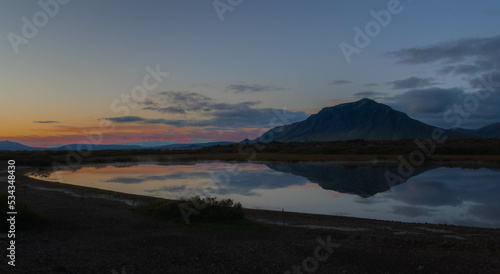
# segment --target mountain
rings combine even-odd
[[[45,148],[32,147],[20,144],[21,143],[12,142],[7,140],[5,141],[0,141],[0,150],[8,150],[12,151],[13,150],[20,150],[31,151],[38,150],[42,150]]]
[[[356,102],[341,104],[336,106],[323,108],[319,113],[312,115],[303,121],[273,128],[261,136],[259,140],[271,140],[281,142],[335,141],[359,139],[370,140],[383,140],[418,139],[430,138],[435,127],[411,118],[406,114],[395,110],[384,104],[378,103],[370,99],[363,99]],[[459,132],[449,132],[449,138],[467,138],[472,136]]]
[[[469,135],[475,138],[500,138],[500,123],[496,123],[488,126],[486,126],[477,130],[464,129],[462,128],[452,129],[449,131],[457,132]]]
[[[479,129],[478,131],[477,129],[478,136],[480,136],[482,138],[500,138],[500,123],[496,123]]]

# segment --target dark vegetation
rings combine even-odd
[[[146,159],[163,160],[178,158],[189,160],[248,160],[253,154],[282,155],[285,161],[288,155],[364,155],[377,157],[387,155],[406,155],[415,150],[422,150],[413,139],[395,141],[370,141],[360,140],[325,142],[279,142],[220,145],[196,149],[156,149],[122,150],[76,151],[0,151],[0,162],[12,159],[16,160],[17,165],[36,166],[50,166],[55,162],[63,166],[79,164],[96,163],[129,162]],[[462,156],[467,155],[500,155],[500,139],[450,139],[442,144],[436,144],[434,155]],[[311,160],[310,157],[304,157],[304,160]],[[266,160],[265,156],[258,160]],[[426,143],[427,148],[431,146]]]
[[[155,200],[148,203],[136,206],[133,210],[138,213],[177,223],[185,223],[186,221],[185,216],[189,221],[189,223],[237,223],[244,220],[244,212],[240,203],[236,203],[230,199],[219,200],[214,197],[209,197],[203,198],[196,196],[190,199],[172,200]]]

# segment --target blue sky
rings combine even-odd
[[[500,3],[496,1],[354,1],[244,0],[234,6],[238,1],[199,1],[191,0],[161,1],[104,1],[60,0],[42,0],[41,3],[57,4],[58,9],[28,42],[17,45],[18,53],[14,50],[11,33],[23,37],[23,16],[32,24],[43,9],[38,1],[3,1],[0,11],[1,108],[1,117],[11,117],[4,127],[0,139],[12,139],[32,144],[52,145],[77,140],[82,131],[98,127],[101,120],[113,121],[117,130],[108,135],[107,142],[139,142],[143,139],[160,142],[189,142],[193,140],[233,140],[258,134],[272,118],[274,109],[288,109],[291,121],[300,120],[324,107],[368,97],[390,105],[430,124],[449,128],[457,124],[455,119],[443,119],[443,114],[455,104],[463,104],[466,97],[485,88],[475,84],[474,79],[491,75],[494,81],[499,74],[500,56]],[[170,73],[156,88],[148,91],[148,101],[142,101],[126,115],[112,111],[112,102],[141,83],[148,66]],[[400,12],[391,15],[390,22],[377,33],[348,63],[339,45],[343,42],[354,45],[355,27],[362,29],[375,20],[371,12],[388,11],[388,5],[396,5]],[[500,101],[499,89],[496,85],[459,126],[476,128],[500,121],[498,105]],[[220,17],[214,4],[231,8]],[[210,105],[205,111],[198,110],[199,104]],[[117,120],[121,115],[141,118]],[[181,127],[172,121],[188,121]],[[154,100],[154,107],[143,104]],[[235,123],[228,123],[229,116]]]

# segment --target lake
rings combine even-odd
[[[397,174],[397,168],[379,167],[374,166],[332,163],[265,163],[259,164],[241,163],[200,162],[176,164],[123,164],[84,166],[74,171],[60,171],[44,175],[44,180],[59,181],[64,183],[134,194],[173,199],[198,195],[232,199],[241,203],[245,208],[280,210],[296,212],[325,214],[409,222],[434,223],[500,228],[500,171],[490,169],[472,169],[433,167],[417,168],[409,179],[392,186],[385,178],[386,171]],[[41,176],[31,175],[37,179]]]

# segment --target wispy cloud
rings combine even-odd
[[[450,63],[456,63],[462,61],[468,57],[472,57],[481,58],[484,62],[492,58],[498,61],[500,50],[500,36],[493,36],[495,37],[481,38],[470,38],[451,41],[436,44],[425,47],[417,47],[390,52],[386,55],[399,59],[399,63],[410,64],[419,64],[430,63],[438,61],[444,61]]]
[[[234,92],[235,93],[251,93],[258,92],[275,91],[279,91],[286,90],[285,88],[269,86],[256,84],[251,85],[243,84],[236,84],[234,85],[228,85],[227,89]]]
[[[145,107],[144,110],[152,110],[157,111],[164,114],[185,114],[186,112],[183,108],[177,107],[163,107],[165,108],[157,107]]]
[[[104,118],[102,119],[117,123],[130,123],[139,122],[145,124],[158,124],[169,125],[173,126],[180,127],[188,126],[188,122],[187,122],[183,120],[178,120],[156,119],[150,119],[144,118],[137,116],[124,116],[120,117],[114,117]]]
[[[392,89],[410,89],[421,88],[431,86],[437,84],[433,82],[436,79],[432,78],[425,78],[413,77],[409,77],[409,78],[401,80],[397,80],[390,83],[393,85]]]
[[[58,121],[33,121],[33,123],[48,124],[57,123],[61,123]]]

